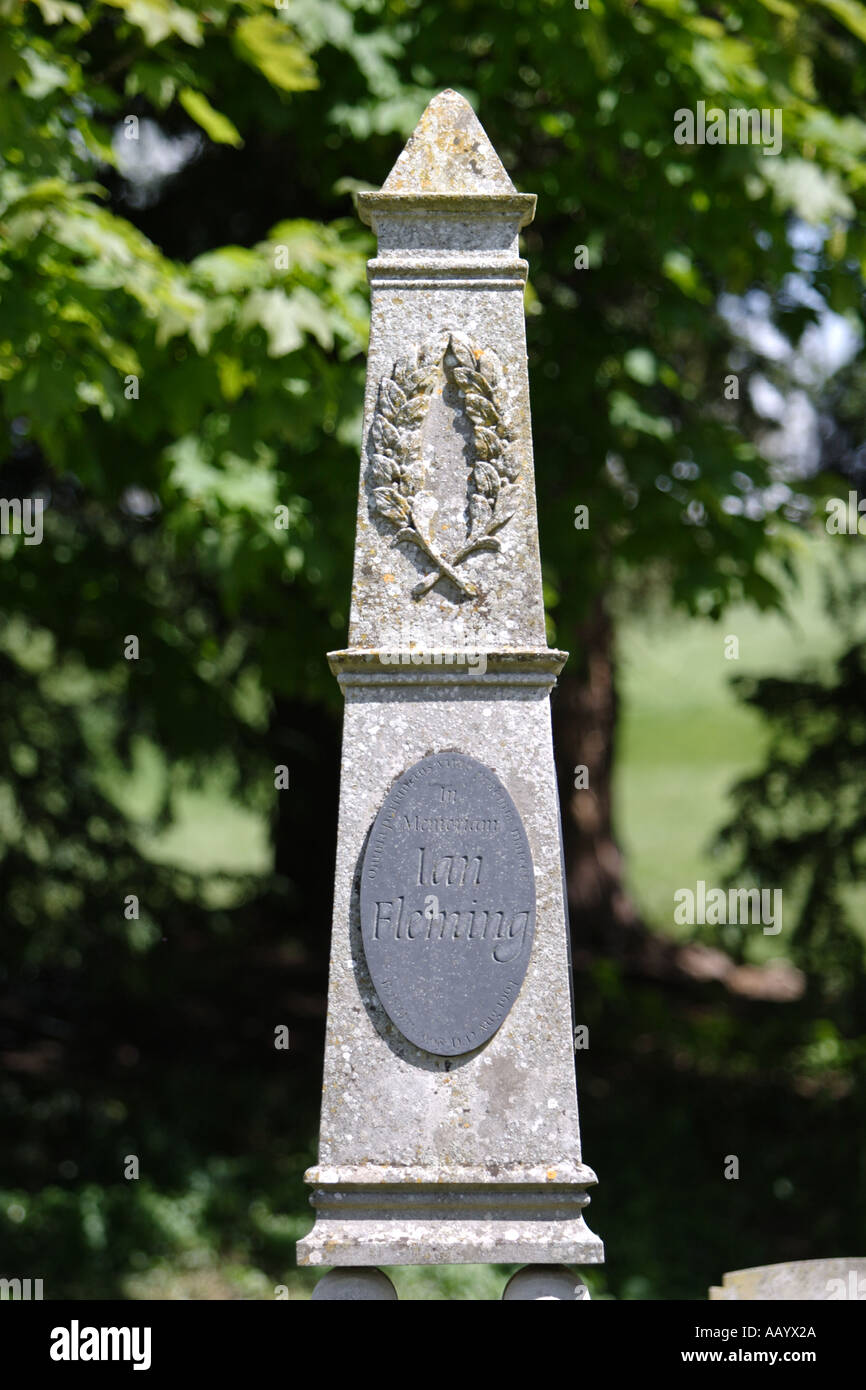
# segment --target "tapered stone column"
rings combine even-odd
[[[536,198],[516,191],[467,101],[448,90],[432,101],[380,192],[359,195],[361,215],[378,234],[378,256],[369,264],[372,310],[349,647],[328,657],[346,697],[319,1162],[308,1174],[317,1221],[297,1250],[300,1264],[330,1266],[482,1262],[554,1265],[600,1263],[604,1249],[582,1217],[595,1174],[581,1161],[560,827],[548,695],[566,656],[546,643],[538,545],[523,307],[526,264],[518,255],[518,230],[532,219]]]

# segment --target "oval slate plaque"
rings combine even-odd
[[[451,1057],[473,1050],[488,1040],[502,1023],[517,996],[527,970],[534,932],[536,906],[534,872],[528,838],[514,802],[494,772],[468,755],[450,752],[430,755],[407,770],[392,787],[375,820],[363,860],[360,895],[362,937],[371,978],[389,1018],[412,1043],[434,1054]]]

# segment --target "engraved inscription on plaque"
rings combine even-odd
[[[407,770],[392,787],[374,822],[362,866],[360,898],[362,938],[371,978],[389,1018],[413,1044],[436,1055],[455,1056],[478,1048],[495,1033],[512,1007],[526,974],[533,940],[536,908],[534,870],[526,832],[514,802],[493,771],[467,754],[445,752],[428,756]]]

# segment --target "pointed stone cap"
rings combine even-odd
[[[531,220],[535,209],[535,195],[518,193],[469,102],[454,90],[447,89],[432,99],[378,194],[367,192],[358,194],[359,214],[370,225],[372,212],[433,208],[463,210],[476,214],[485,209],[491,212],[517,215],[521,226]]]
[[[516,190],[482,126],[467,100],[449,88],[432,99],[381,189],[382,194],[497,194],[514,195]]]

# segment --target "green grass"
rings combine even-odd
[[[142,828],[137,838],[142,855],[154,862],[205,875],[238,874],[266,874],[272,866],[269,824],[264,813],[239,804],[228,789],[229,771],[217,759],[199,785],[185,785],[178,770],[175,774],[175,787],[170,794],[171,824],[157,833]],[[169,769],[159,748],[143,739],[134,743],[131,770],[109,765],[101,779],[103,790],[132,822],[144,825],[156,814],[169,777]]]
[[[731,610],[720,623],[665,612],[629,616],[619,627],[617,658],[621,708],[614,788],[616,830],[625,855],[629,887],[646,920],[670,935],[689,934],[693,928],[674,926],[672,897],[677,888],[694,886],[698,878],[719,887],[727,866],[725,860],[711,852],[712,840],[731,813],[730,790],[738,780],[760,768],[767,735],[759,717],[737,699],[731,681],[737,675],[788,675],[799,671],[805,662],[830,663],[841,642],[822,605],[821,568],[837,556],[828,537],[803,546],[799,590],[792,590],[789,618],[744,607]],[[725,659],[725,638],[733,634],[739,641],[739,659]]]

